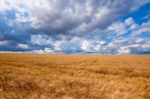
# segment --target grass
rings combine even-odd
[[[138,55],[43,55],[21,54],[0,54],[0,99],[150,99],[150,56]]]

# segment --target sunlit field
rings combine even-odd
[[[0,99],[150,99],[150,55],[46,55],[24,54],[0,54]]]

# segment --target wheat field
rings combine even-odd
[[[25,54],[0,54],[0,99],[150,99],[150,56],[146,55],[62,55],[47,55]]]

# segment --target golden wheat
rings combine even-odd
[[[0,54],[0,99],[4,98],[5,99],[150,99],[150,56],[138,55],[52,55],[18,54]]]

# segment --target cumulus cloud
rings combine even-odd
[[[2,46],[3,45],[8,45],[9,43],[9,41],[3,40],[4,41],[0,41],[0,45]]]
[[[31,38],[31,42],[32,44],[41,45],[46,45],[51,44],[52,41],[50,37],[49,39],[49,37],[45,35],[39,35],[41,34],[37,35],[32,35]]]
[[[44,48],[43,50],[41,49],[37,50],[33,50],[29,53],[33,53],[44,54],[48,54],[57,53],[55,52],[50,48]]]
[[[130,36],[132,37],[124,38],[126,37],[116,39],[111,42],[111,48],[115,48],[116,52],[116,53],[120,53],[120,54],[124,53],[128,54],[126,53],[136,53],[134,54],[148,52],[150,51],[150,42],[149,44],[150,39],[148,38],[134,37]]]
[[[80,53],[85,52],[100,53],[134,53],[134,52],[138,53],[146,51],[149,51],[149,43],[146,43],[150,40],[140,37],[143,33],[149,33],[150,31],[149,27],[150,25],[149,21],[142,24],[138,24],[131,16],[127,18],[122,21],[120,21],[121,18],[139,9],[143,5],[149,2],[149,0],[114,0],[60,0],[62,1],[54,0],[1,0],[0,3],[1,4],[0,9],[0,23],[3,25],[0,25],[0,50],[21,51],[30,51],[36,53],[62,53],[60,52],[69,53]]]
[[[105,47],[106,42],[101,40],[95,40],[97,41],[93,40],[86,40],[86,39],[82,41],[81,44],[81,50],[83,50],[85,52],[92,52],[99,53],[97,52],[101,53],[105,53],[106,48],[105,50],[106,45]]]
[[[131,53],[131,52],[128,46],[122,46],[118,49],[118,53],[121,54],[127,54]]]
[[[28,49],[30,47],[26,44],[20,44],[22,43],[18,44],[18,47],[22,49]]]
[[[150,27],[149,29],[150,25],[150,19],[148,22],[144,23],[139,27],[136,28],[136,30],[134,30],[134,35],[133,33],[134,37],[136,35],[141,35],[142,33],[146,33],[150,34]]]
[[[31,0],[33,1],[27,0],[21,0],[23,1],[17,0],[8,0],[6,1],[1,1],[3,5],[4,6],[0,9],[10,10],[14,10],[16,13],[16,18],[15,22],[21,23],[23,22],[27,22],[30,26],[38,28],[41,32],[49,34],[54,33],[54,34],[75,33],[79,33],[83,32],[85,33],[91,31],[92,31],[97,28],[104,29],[122,16],[136,9],[140,6],[148,1],[149,0],[143,0],[143,1],[139,3],[139,0],[134,0],[130,1],[124,0],[117,1],[119,0],[103,0],[99,1],[95,0],[81,0],[83,1],[77,0],[63,0],[59,1],[53,0]],[[119,5],[124,4],[124,7]]]
[[[116,32],[118,36],[119,35],[123,34],[127,32],[126,25],[124,23],[116,22],[117,23],[113,23],[110,27],[109,25],[108,30],[114,32],[115,34]]]

